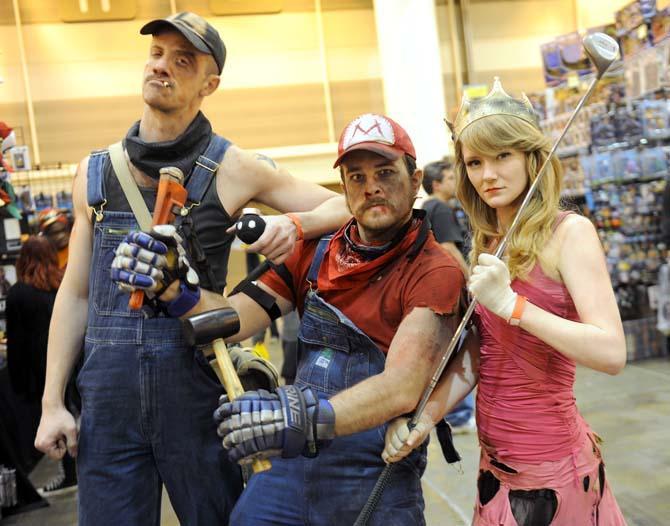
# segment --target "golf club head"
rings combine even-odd
[[[600,78],[614,61],[618,58],[619,48],[618,43],[611,37],[603,33],[598,32],[587,35],[582,42],[586,53],[596,68],[598,78]]]

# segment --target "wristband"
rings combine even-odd
[[[296,214],[292,213],[288,213],[284,215],[289,218],[294,224],[296,226],[297,236],[297,240],[299,241],[304,239],[304,233],[303,231],[301,222],[299,218]]]
[[[193,308],[199,302],[201,294],[200,287],[193,288],[189,287],[183,280],[180,283],[179,289],[180,293],[173,301],[167,302],[161,302],[167,313],[171,317],[177,318],[185,314]]]
[[[521,318],[527,301],[527,297],[517,294],[515,303],[513,311],[511,316],[507,322],[512,326],[519,326],[521,322]]]
[[[335,437],[335,412],[330,402],[326,399],[319,399],[318,410],[315,429],[316,429],[316,436],[321,446],[327,446]]]

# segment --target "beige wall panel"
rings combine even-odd
[[[27,24],[38,23],[53,23],[61,21],[58,15],[58,11],[53,8],[53,0],[19,0],[22,21]],[[137,0],[137,19],[148,19],[166,16],[170,14],[170,0]],[[322,11],[361,9],[372,9],[372,0],[322,0]],[[209,7],[210,0],[176,0],[177,11],[192,11],[208,18],[214,16]],[[314,0],[283,0],[282,12],[314,11]],[[0,5],[0,25],[7,24],[14,24],[14,17],[11,0],[1,0]]]
[[[242,90],[220,91],[208,99],[203,107],[206,115],[212,122],[214,129],[242,147],[256,149],[274,147],[328,142],[328,137],[322,93],[322,87],[318,85],[297,85],[295,86],[280,86]]]
[[[328,137],[325,120],[321,85],[298,85],[294,86],[220,91],[205,101],[203,109],[217,131],[242,147],[255,149],[327,142]],[[124,135],[131,124],[140,118],[142,111],[142,101],[139,95],[134,96],[63,100],[35,101],[35,119],[39,131],[40,143],[43,164],[78,161],[91,150],[118,140]],[[3,117],[13,126],[19,123],[27,128],[23,103],[0,105]],[[364,86],[358,89],[364,94],[368,88]]]
[[[134,19],[137,13],[136,0],[115,0],[104,5],[102,0],[86,0],[85,7],[83,11],[80,0],[58,0],[59,8],[59,15],[62,20],[66,22],[72,22],[120,20]]]
[[[381,70],[373,9],[327,11],[323,13],[324,40],[328,76],[331,82],[378,78],[381,76]]]
[[[521,92],[531,93],[532,92],[544,90],[545,86],[544,78],[541,70],[537,68],[505,69],[499,69],[487,71],[483,70],[475,72],[472,78],[472,83],[482,83],[492,87],[493,79],[494,76],[499,76],[503,84],[505,90],[513,96],[518,97]]]
[[[138,92],[150,39],[138,34],[142,21],[69,24],[37,24],[24,26],[24,35],[34,100],[59,100],[67,98],[93,98],[101,96],[130,96]],[[315,26],[316,18],[313,13],[295,13],[261,16],[218,17],[211,20],[223,36],[228,49],[228,57],[223,76],[223,90],[263,86],[319,83],[321,79],[320,56]],[[0,56],[0,66],[6,71],[5,77],[15,76],[21,70],[11,68],[18,66],[15,29],[10,26],[0,26],[0,39],[8,43]],[[353,65],[361,63],[365,66],[351,68],[356,72],[369,70],[368,65],[375,62],[368,56],[372,47],[361,53],[349,53],[346,60]],[[0,90],[0,102],[11,102],[18,99],[22,90],[22,89]],[[378,75],[373,68],[367,76]]]
[[[347,124],[357,116],[364,113],[384,113],[384,109],[383,88],[381,78],[356,81],[331,83],[331,91],[334,125],[336,140],[339,140],[339,135]]]
[[[472,65],[475,72],[514,69],[541,68],[540,45],[550,40],[555,36],[575,30],[575,17],[572,0],[511,0],[505,1],[472,2],[469,17],[472,40]]]
[[[299,85],[218,92],[205,101],[203,109],[216,131],[242,147],[256,150],[305,144],[327,143],[328,137],[324,116],[321,85]],[[35,102],[35,116],[40,135],[43,164],[66,163],[77,162],[91,150],[119,140],[141,115],[142,103],[140,96]],[[383,112],[380,79],[332,84],[336,130],[338,134],[353,117],[366,112]],[[0,111],[13,126],[23,127],[27,132],[27,121],[24,104],[0,104]],[[320,181],[329,177],[327,172],[316,177]],[[300,170],[308,175],[308,169]]]
[[[614,13],[630,3],[633,0],[576,0],[577,9],[578,25],[580,29],[586,29],[591,27],[613,23],[615,19]]]
[[[55,0],[19,0],[20,12],[22,22],[26,24],[45,23],[62,23]],[[170,0],[136,0],[136,19],[146,19],[162,17],[170,14]],[[208,6],[209,0],[177,0],[177,9],[197,12],[203,16],[211,16]],[[11,0],[1,0],[0,5],[0,25],[7,24],[14,24],[14,17]],[[291,3],[297,0],[285,0],[285,3]],[[78,3],[78,0],[69,0],[74,3]],[[89,0],[90,3],[97,0]]]
[[[251,2],[247,0],[209,0],[209,7],[212,12],[217,15],[259,14],[276,13],[282,11],[283,7],[283,0],[255,0]]]
[[[545,39],[574,30],[575,16],[573,4],[573,0],[496,0],[470,2],[470,18],[472,35],[474,40],[485,38],[525,38],[533,36]]]
[[[91,99],[47,101],[35,101],[35,119],[39,134],[41,154],[43,164],[52,164],[60,162],[77,162],[94,149],[101,148],[119,140],[130,126],[141,115],[142,103],[140,96],[122,97]]]

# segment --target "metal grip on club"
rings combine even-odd
[[[246,208],[242,210],[242,215],[238,221],[237,220],[235,231],[238,238],[247,244],[251,244],[258,240],[264,232],[266,224],[265,220],[261,217],[259,209],[253,208]]]
[[[395,467],[395,463],[391,463],[386,465],[379,477],[369,497],[354,523],[354,526],[363,526],[367,525],[369,520],[377,505],[385,489],[388,485],[392,474]]]

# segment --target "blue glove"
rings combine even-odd
[[[111,269],[112,280],[124,291],[144,290],[152,296],[160,296],[170,284],[176,280],[180,281],[180,295],[173,301],[164,305],[170,315],[178,316],[192,308],[199,298],[199,278],[196,271],[192,268],[181,238],[173,225],[158,225],[153,227],[150,233],[134,231],[128,234],[116,249]],[[174,302],[174,309],[170,309]]]
[[[218,435],[223,438],[223,447],[228,451],[228,455],[232,462],[249,463],[260,454],[266,457],[280,454],[284,458],[294,458],[301,454],[311,458],[317,455],[319,447],[325,447],[335,436],[335,415],[332,407],[328,400],[318,398],[316,393],[309,387],[298,388],[292,385],[278,387],[273,393],[264,390],[250,391],[231,402],[225,394],[220,398],[218,407],[214,414]]]
[[[116,249],[111,271],[112,278],[123,291],[130,292],[140,289],[149,292],[154,292],[168,285],[163,282],[165,275],[163,270],[168,268],[168,261],[166,255],[168,251],[167,245],[145,232],[134,231],[128,234]]]

